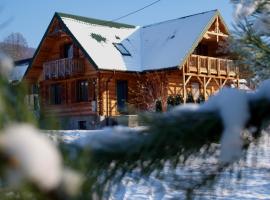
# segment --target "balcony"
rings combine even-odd
[[[85,72],[85,69],[84,60],[82,59],[65,58],[63,59],[57,60],[44,63],[43,66],[43,75],[45,80],[52,79],[61,79],[74,76],[81,75]]]
[[[186,68],[186,72],[188,73],[192,73],[208,75],[214,75],[228,77],[236,77],[239,73],[239,69],[236,65],[235,67],[233,60],[219,58],[211,57],[196,55],[192,54],[188,59],[185,66]]]

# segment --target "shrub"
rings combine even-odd
[[[155,106],[155,108],[156,112],[162,112],[162,104],[161,100],[157,100]]]

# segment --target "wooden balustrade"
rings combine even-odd
[[[205,74],[209,75],[228,76],[235,77],[237,76],[239,72],[238,67],[235,66],[233,61],[232,60],[219,58],[211,57],[196,55],[192,54],[186,63],[187,70],[185,70],[189,73]]]
[[[83,59],[64,58],[64,59],[57,60],[44,63],[43,66],[43,72],[44,78],[45,80],[50,79],[57,79],[62,78],[79,75],[83,74],[85,72],[85,68],[84,64]]]

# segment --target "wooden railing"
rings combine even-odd
[[[44,78],[45,80],[52,79],[56,79],[74,76],[83,74],[85,72],[85,68],[84,64],[83,59],[64,58],[64,59],[57,60],[44,63],[43,66],[43,72]]]
[[[235,66],[233,61],[232,60],[219,58],[204,56],[196,55],[192,54],[188,59],[186,63],[186,72],[189,73],[206,74],[210,75],[227,76],[235,77],[239,74],[239,70],[237,66]]]

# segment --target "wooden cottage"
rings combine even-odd
[[[218,10],[214,10],[146,26],[136,26],[89,18],[60,13],[55,14],[42,40],[24,77],[30,88],[39,88],[40,101],[41,107],[47,115],[56,115],[66,122],[65,128],[90,128],[95,126],[105,118],[131,114],[139,110],[153,109],[153,105],[159,99],[164,110],[166,110],[168,98],[182,96],[185,101],[191,93],[195,99],[202,96],[206,99],[221,88],[238,82],[239,76],[238,68],[234,66],[233,61],[229,59],[227,55],[218,50],[219,44],[227,39],[229,32],[227,27]]]

